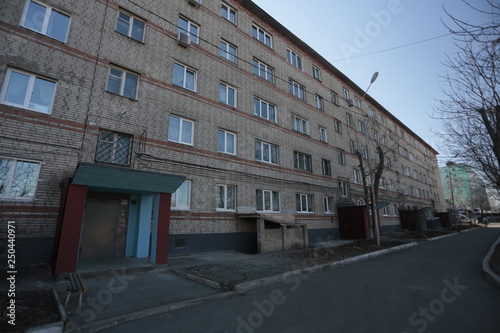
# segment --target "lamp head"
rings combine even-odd
[[[379,72],[375,72],[372,77],[371,79],[371,83],[374,83],[377,78],[379,74]]]

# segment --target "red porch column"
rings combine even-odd
[[[68,273],[76,272],[76,266],[78,258],[78,252],[84,213],[87,193],[87,186],[73,185],[69,185],[61,232],[60,239],[55,268],[55,274]]]
[[[169,231],[170,223],[171,193],[160,193],[158,218],[157,229],[156,256],[156,260],[155,264],[167,264],[168,258]]]

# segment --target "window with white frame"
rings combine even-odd
[[[351,127],[353,126],[353,119],[351,114],[350,113],[346,113],[346,124]]]
[[[361,154],[363,158],[367,159],[368,157],[368,149],[366,147],[362,147],[361,150]]]
[[[315,105],[317,109],[324,110],[324,102],[323,97],[320,97],[322,96],[316,94],[315,97]]]
[[[361,100],[357,97],[356,96],[354,102],[355,106],[356,106],[361,109],[362,109],[362,104]]]
[[[383,207],[383,216],[388,216],[389,214],[388,206],[387,205]]]
[[[56,82],[52,80],[27,72],[15,69],[8,68],[5,78],[1,95],[1,102],[5,104],[47,114],[51,113],[54,98],[56,89]]]
[[[366,127],[364,122],[360,120],[358,120],[358,130],[363,133],[366,133]]]
[[[323,159],[322,160],[322,174],[327,176],[331,176],[331,162],[329,160]]]
[[[220,83],[219,86],[219,101],[230,106],[235,107],[236,107],[236,97],[237,99],[236,92],[237,92],[236,88],[235,88],[224,83]]]
[[[332,91],[331,94],[331,100],[334,105],[339,105],[338,98],[338,97],[337,93],[336,93]]]
[[[305,88],[297,82],[291,79],[289,79],[289,92],[296,97],[305,101]]]
[[[336,132],[341,133],[342,133],[342,126],[341,121],[337,120],[339,119],[334,119],[334,128]]]
[[[216,202],[216,209],[220,211],[236,211],[236,186],[230,185],[217,185]]]
[[[272,47],[272,36],[261,28],[255,25],[252,25],[252,37],[253,37],[258,40],[262,43],[269,47]]]
[[[276,191],[264,190],[256,190],[256,197],[257,200],[256,205],[256,210],[260,212],[269,212],[273,213],[280,212],[280,193]]]
[[[398,207],[395,203],[393,206],[393,212],[394,216],[398,216],[398,210],[399,212]]]
[[[57,40],[66,43],[70,22],[70,16],[58,10],[39,1],[30,0],[26,2],[26,4],[21,22],[21,25],[29,29]]]
[[[296,67],[300,69],[302,69],[302,64],[301,57],[294,52],[290,50],[287,50],[287,61]]]
[[[120,33],[131,38],[140,42],[144,42],[145,22],[137,17],[125,12],[120,11],[118,15],[117,22],[115,30]]]
[[[380,178],[380,188],[382,189],[386,189],[387,187],[387,182],[385,178]]]
[[[372,136],[374,140],[378,142],[380,141],[380,137],[378,131],[376,130],[372,130]]]
[[[276,110],[276,106],[273,105],[259,98],[255,97],[254,98],[254,115],[266,119],[270,121],[275,122],[277,121]]]
[[[320,69],[315,66],[312,67],[313,77],[316,79],[320,81],[321,81],[321,74]]]
[[[296,209],[298,213],[310,213],[314,212],[314,196],[310,194],[296,194]]]
[[[254,58],[252,62],[253,66],[253,74],[254,74],[272,83],[274,82],[274,70],[273,68],[257,59]]]
[[[218,151],[223,153],[235,155],[236,153],[236,134],[234,133],[223,130],[218,130]]]
[[[199,31],[200,29],[198,25],[187,19],[179,16],[177,25],[178,27],[178,32],[182,32],[188,34],[190,37],[191,42],[197,44],[199,43]]]
[[[356,143],[354,141],[350,141],[349,144],[350,148],[350,152],[354,154],[355,154],[357,150]]]
[[[95,159],[97,162],[101,162],[124,165],[130,165],[130,154],[132,146],[132,136],[127,134],[102,130],[100,130],[97,143]]]
[[[194,70],[184,65],[177,63],[174,64],[173,79],[173,84],[193,91],[196,91],[197,72]]]
[[[361,172],[359,169],[354,169],[354,183],[359,184],[361,184],[362,183]]]
[[[349,193],[348,184],[348,182],[344,180],[339,180],[339,192],[341,197],[348,197]]]
[[[292,129],[301,133],[308,134],[308,121],[302,118],[295,115],[292,115]]]
[[[349,101],[350,99],[350,95],[349,90],[347,90],[344,86],[343,89],[343,96],[345,100]]]
[[[220,40],[219,50],[220,56],[225,59],[228,60],[233,63],[236,63],[236,47],[228,42],[224,40]]]
[[[333,198],[331,197],[324,197],[323,199],[324,205],[324,209],[326,214],[333,214]]]
[[[222,3],[221,6],[221,16],[227,20],[234,24],[236,24],[236,10],[228,5],[224,3]]]
[[[318,129],[318,136],[320,141],[324,142],[328,142],[327,132],[326,128],[320,126]]]
[[[257,140],[255,142],[255,160],[278,165],[277,164],[279,163],[278,146]]]
[[[375,118],[375,110],[371,107],[367,108],[369,109],[369,113],[371,117]]]
[[[312,172],[312,159],[311,155],[299,152],[294,152],[294,167],[297,169]]]
[[[346,164],[346,161],[345,154],[344,150],[340,150],[340,148],[337,153],[338,161],[339,164]]]
[[[194,122],[190,120],[176,116],[170,116],[169,121],[169,125],[168,140],[174,142],[190,145],[193,145],[194,127]]]
[[[35,197],[37,186],[39,180],[40,162],[0,157],[0,200],[7,199],[12,199],[27,200],[32,199]]]
[[[191,187],[191,181],[187,180],[183,182],[183,184],[172,194],[171,199],[171,208],[175,210],[188,210],[190,209]]]
[[[137,99],[137,95],[139,80],[139,75],[121,68],[115,67],[110,67],[108,78],[107,86],[106,90],[111,93],[115,94],[132,99]]]

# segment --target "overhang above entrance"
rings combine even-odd
[[[72,183],[74,185],[82,185],[98,189],[115,191],[122,190],[129,192],[148,193],[174,193],[184,181],[186,177],[159,173],[121,168],[122,167],[107,166],[88,163],[80,163],[75,172]]]

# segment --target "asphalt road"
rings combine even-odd
[[[482,260],[493,242],[500,236],[500,228],[483,228],[432,242],[424,243],[406,250],[330,271],[301,277],[244,295],[219,300],[110,328],[105,332],[234,332],[241,333],[274,332],[368,332],[372,333],[433,332],[467,332],[500,333],[500,291],[484,279],[482,272]]]

